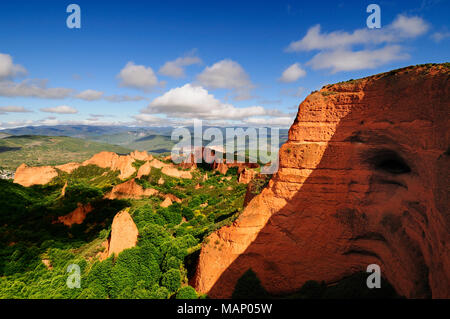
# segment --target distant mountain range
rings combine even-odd
[[[63,136],[80,138],[92,141],[120,146],[129,149],[134,150],[147,151],[151,153],[158,154],[169,153],[177,141],[171,141],[171,134],[175,128],[170,126],[162,127],[139,127],[117,126],[101,126],[79,125],[58,125],[56,126],[31,126],[9,129],[0,130],[0,139],[9,135],[19,136],[24,135],[55,136]],[[288,129],[279,129],[279,145],[283,144],[287,139],[288,135]],[[192,142],[194,139],[194,127],[185,127],[192,133]],[[226,138],[226,128],[220,128],[224,138]],[[269,139],[268,143],[270,143],[270,137],[271,130],[269,129],[267,133]],[[203,145],[209,144],[210,140],[204,140]],[[203,131],[210,127],[204,126]]]

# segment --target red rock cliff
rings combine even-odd
[[[450,298],[450,217],[448,208],[449,152],[449,121],[450,101],[449,69],[447,65],[410,67],[358,80],[327,86],[307,97],[300,105],[296,119],[289,131],[289,139],[280,150],[280,168],[263,192],[253,199],[232,226],[225,227],[212,234],[202,249],[195,279],[196,290],[214,297],[230,297],[237,281],[247,269],[252,268],[266,290],[273,294],[288,293],[297,290],[308,280],[335,282],[353,273],[366,270],[367,265],[374,263],[380,265],[382,275],[394,286],[398,294],[413,298]]]

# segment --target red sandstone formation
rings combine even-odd
[[[135,178],[128,181],[117,185],[113,187],[111,191],[105,195],[105,198],[110,199],[127,199],[125,198],[134,199],[138,199],[158,194],[159,193],[157,190],[150,188],[145,189],[141,186],[135,182]]]
[[[190,171],[187,171],[179,170],[175,167],[169,166],[167,166],[162,168],[161,172],[166,175],[177,178],[190,179],[192,179],[192,175]]]
[[[34,185],[43,185],[49,183],[52,179],[58,175],[57,171],[53,167],[49,166],[33,167],[29,167],[25,164],[21,164],[16,170],[15,175],[14,182],[23,186],[28,187]]]
[[[151,167],[150,162],[147,162],[140,166],[138,171],[137,173],[137,177],[138,179],[142,177],[143,176],[149,175],[151,171]]]
[[[61,191],[61,197],[64,197],[65,195],[66,189],[68,185],[67,181],[66,181]]]
[[[253,199],[233,225],[225,227],[212,234],[202,249],[195,279],[195,289],[212,297],[230,297],[238,279],[250,268],[256,273],[265,289],[274,294],[288,293],[298,290],[308,279],[333,283],[356,272],[365,271],[369,264],[380,264],[382,274],[394,287],[398,294],[411,298],[450,298],[450,217],[448,208],[449,154],[449,121],[450,101],[449,69],[447,65],[411,67],[358,80],[326,86],[309,96],[300,104],[297,117],[289,132],[289,139],[280,149],[280,168],[263,192]]]
[[[195,160],[195,156],[192,152],[186,159],[179,164],[179,167],[183,169],[193,169],[197,168],[197,164]]]
[[[165,197],[164,201],[160,204],[160,206],[165,208],[170,206],[171,204],[172,206],[172,202],[170,198],[169,197]]]
[[[50,260],[48,259],[43,259],[41,260],[44,265],[45,265],[48,270],[52,270],[53,268],[53,267]]]
[[[134,151],[130,153],[130,155],[133,158],[137,160],[144,161],[149,161],[153,159],[153,156],[148,154],[146,151],[143,151],[141,152],[137,150]]]
[[[183,201],[174,195],[172,194],[166,194],[166,196],[165,194],[166,198],[168,198],[173,202],[181,203]]]
[[[69,163],[55,166],[55,168],[70,174],[73,170],[77,169],[80,165],[79,163],[71,162]]]
[[[131,248],[135,246],[137,242],[139,232],[132,218],[128,212],[128,209],[126,209],[118,213],[117,213],[113,220],[111,228],[111,233],[108,241],[104,242],[103,245],[106,249],[101,253],[99,255],[99,259],[103,260],[109,257],[114,254],[117,255],[124,250]]]
[[[257,173],[253,170],[245,168],[244,168],[242,172],[240,173],[238,178],[238,182],[241,183],[247,184],[251,182],[256,175]]]
[[[245,168],[256,168],[260,166],[256,163],[249,163],[245,162],[243,163],[237,162],[233,162],[227,163],[225,159],[221,162],[214,162],[212,165],[213,170],[219,171],[221,174],[225,175],[230,167],[237,167],[238,169],[238,174],[240,174],[244,169]]]
[[[95,155],[81,164],[73,162],[53,167],[49,166],[35,167],[29,167],[25,164],[20,165],[16,170],[14,182],[27,187],[34,185],[45,185],[58,175],[57,169],[69,173],[81,166],[85,166],[91,164],[104,168],[108,168],[112,170],[119,170],[120,172],[119,178],[126,179],[135,173],[136,169],[132,164],[136,160],[142,160],[154,162],[153,157],[145,152],[134,151],[128,155],[123,156],[110,152],[101,152]],[[144,169],[148,169],[147,163],[141,166],[145,166],[141,172],[143,175]]]
[[[92,204],[83,205],[80,203],[78,203],[78,206],[75,210],[68,214],[63,216],[58,217],[58,222],[70,227],[74,224],[82,224],[87,214],[91,212],[94,208],[90,205]]]
[[[125,179],[131,176],[136,170],[132,163],[136,160],[130,155],[121,156],[115,153],[111,152],[101,152],[96,154],[91,158],[85,161],[82,165],[85,166],[91,164],[98,166],[102,168],[108,168],[112,170],[120,170],[119,179]]]
[[[154,159],[150,161],[150,166],[155,168],[160,169],[164,167],[168,167],[172,165],[170,164],[168,164],[163,162],[156,159]]]

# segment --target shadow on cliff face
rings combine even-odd
[[[435,75],[420,71],[398,74],[387,74],[373,81],[330,86],[331,93],[325,97],[324,90],[315,93],[324,106],[320,111],[313,103],[301,103],[298,116],[290,131],[290,138],[280,151],[280,170],[274,178],[264,196],[276,198],[289,197],[285,206],[271,215],[264,227],[259,230],[255,238],[237,258],[225,269],[209,291],[210,297],[230,297],[239,278],[250,268],[254,271],[265,289],[272,294],[283,294],[295,292],[309,280],[333,284],[348,276],[365,271],[369,264],[379,264],[381,273],[393,286],[398,294],[411,298],[450,298],[450,284],[448,188],[449,172],[449,137],[448,128],[449,98],[448,72]],[[328,114],[319,124],[324,127],[331,124],[329,113],[330,100],[337,119],[333,136],[328,141],[322,140],[318,136],[296,134],[294,128],[312,123],[318,111]],[[223,240],[228,244],[241,240],[231,236]],[[296,189],[293,195],[286,196],[288,189]],[[357,97],[350,95],[356,92],[365,92]]]

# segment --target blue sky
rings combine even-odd
[[[232,124],[289,126],[295,116],[298,104],[311,92],[326,84],[365,76],[413,64],[447,62],[450,45],[450,27],[448,23],[450,0],[390,1],[115,1],[4,1],[0,3],[0,128],[30,125],[78,124],[175,125],[188,123],[195,117],[214,125]],[[72,2],[81,7],[81,29],[69,29],[66,25],[66,8]],[[368,29],[366,6],[375,2],[381,7],[381,29]]]

